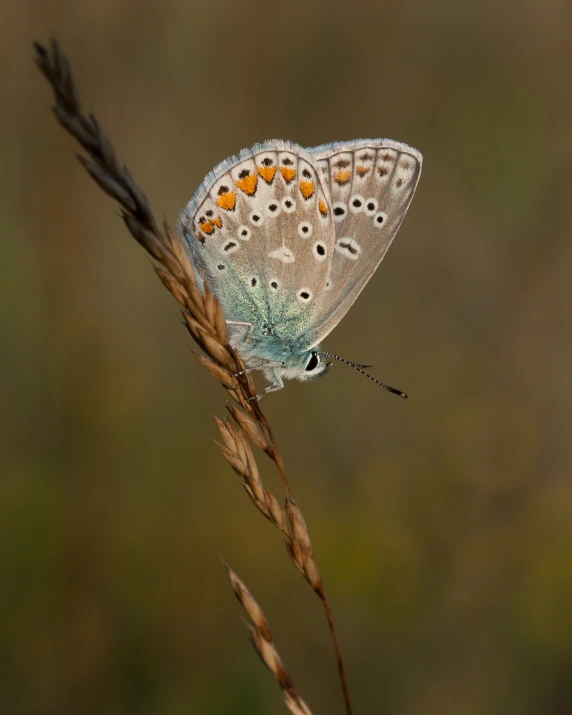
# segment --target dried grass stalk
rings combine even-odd
[[[286,704],[290,711],[296,715],[311,715],[311,711],[295,690],[294,684],[279,655],[274,644],[271,630],[262,610],[237,574],[225,563],[232,589],[246,612],[251,622],[248,626],[251,634],[251,640],[257,652],[264,663],[273,675],[283,692]]]
[[[182,307],[182,322],[206,356],[193,353],[201,363],[221,384],[235,404],[226,404],[233,420],[214,418],[224,444],[218,445],[223,456],[241,479],[242,486],[257,509],[282,533],[291,559],[323,603],[331,633],[347,715],[353,715],[341,652],[331,609],[313,553],[307,527],[299,507],[294,500],[273,433],[256,399],[252,379],[238,353],[229,345],[225,318],[219,301],[205,285],[203,294],[198,288],[189,258],[177,234],[164,222],[162,226],[157,222],[148,200],[118,155],[95,117],[83,115],[76,92],[70,64],[56,42],[52,41],[49,49],[39,43],[35,44],[35,62],[53,89],[55,96],[54,113],[61,124],[79,143],[90,157],[78,156],[82,165],[101,188],[119,204],[122,218],[131,234],[159,265],[155,267],[158,277]],[[285,508],[281,507],[277,499],[263,484],[249,440],[267,454],[277,467],[285,497]],[[281,663],[271,644],[258,627],[252,637],[258,651],[275,676]],[[290,687],[283,687],[286,703],[293,713],[310,713],[307,708]],[[233,588],[238,589],[246,601],[246,591],[233,576]]]

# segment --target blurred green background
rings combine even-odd
[[[338,624],[357,712],[402,715],[559,715],[572,712],[572,487],[571,483],[572,367],[572,42],[570,4],[560,1],[280,2],[255,1],[11,0],[0,7],[1,104],[0,271],[2,356],[0,525],[0,710],[8,715],[243,715],[283,713],[280,693],[253,653],[218,556],[223,555],[247,583],[271,622],[277,644],[300,692],[317,715],[343,713],[328,633],[320,606],[287,557],[278,533],[256,512],[210,440],[216,436],[210,413],[222,414],[223,391],[191,357],[175,304],[157,280],[146,257],[124,228],[113,206],[73,159],[76,148],[48,111],[53,98],[32,62],[31,41],[57,36],[72,60],[85,107],[95,112],[157,210],[173,222],[206,173],[225,156],[272,136],[312,145],[334,140],[386,136],[417,146],[426,159],[419,189],[397,239],[375,277],[324,347],[356,361],[374,363],[376,376],[409,392],[409,402],[392,397],[341,365],[316,384],[293,383],[262,402],[280,444],[295,494],[305,512]],[[277,478],[261,456],[266,482],[279,494]]]

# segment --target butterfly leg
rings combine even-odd
[[[264,389],[263,391],[250,399],[255,399],[258,401],[266,394],[277,391],[283,388],[284,384],[282,379],[279,375],[274,372],[273,375],[275,382]]]
[[[269,368],[278,367],[283,367],[284,363],[281,361],[261,360],[260,362],[237,372],[231,373],[231,376],[235,377],[239,375],[244,374],[258,370],[264,370]]]

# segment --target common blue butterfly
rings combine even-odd
[[[348,311],[384,257],[409,207],[421,172],[422,156],[417,150],[387,138],[334,143],[307,149],[286,141],[274,140],[259,144],[220,163],[209,174],[186,207],[180,219],[180,227],[200,289],[206,283],[219,300],[227,320],[231,344],[238,350],[248,370],[262,370],[270,384],[262,394],[283,388],[283,378],[308,381],[326,373],[330,363],[323,358],[342,359],[321,350],[319,343],[331,332]],[[368,376],[390,391],[405,395]],[[343,360],[360,371],[363,366]]]

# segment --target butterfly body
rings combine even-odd
[[[228,323],[231,343],[239,351],[248,369],[261,369],[272,384],[268,391],[282,387],[282,378],[308,380],[325,373],[329,364],[322,361],[318,344],[345,315],[383,258],[410,204],[421,170],[421,155],[416,150],[392,140],[361,140],[306,149],[277,139],[256,146],[220,163],[207,177],[182,214],[179,225],[200,287],[205,283],[220,301]]]
[[[319,356],[319,347],[307,351],[300,340],[292,340],[281,336],[273,321],[256,326],[241,325],[237,326],[229,325],[231,332],[231,343],[238,350],[246,365],[251,369],[259,369],[263,371],[266,378],[279,389],[282,385],[283,379],[297,379],[303,381],[311,380],[326,372],[328,368],[328,363],[323,363]],[[240,328],[238,333],[232,329],[236,327]],[[239,334],[242,328],[243,334]]]

